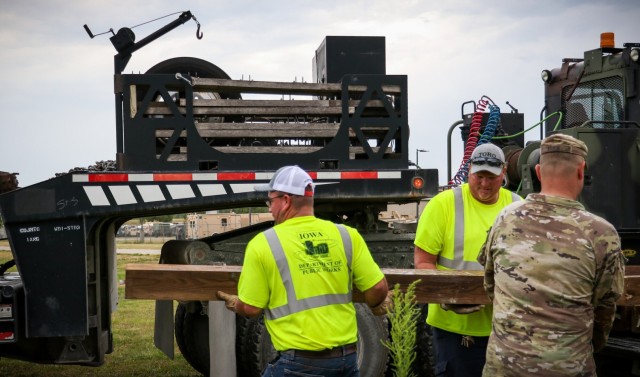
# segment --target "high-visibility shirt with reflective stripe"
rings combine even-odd
[[[362,237],[352,228],[308,216],[292,218],[253,238],[247,246],[243,267],[238,286],[239,298],[246,304],[265,309],[265,322],[275,348],[279,350],[293,349],[318,350],[355,342],[357,338],[355,310],[350,299],[353,285],[362,291],[372,287],[385,277],[374,261]],[[351,270],[347,249],[351,243]]]
[[[431,199],[420,216],[416,233],[415,245],[432,254],[438,256],[437,269],[472,269],[479,270],[483,267],[476,261],[481,247],[485,240],[487,232],[502,209],[514,201],[522,198],[501,187],[499,197],[496,203],[488,205],[475,200],[471,195],[468,184],[464,184],[458,188],[442,192]],[[467,315],[458,315],[452,312],[442,310],[439,305],[431,304],[429,308],[427,323],[451,332],[474,336],[489,336],[491,329],[491,321],[492,309],[488,305],[484,310]],[[462,201],[462,212],[458,204]],[[455,200],[458,195],[460,200]]]

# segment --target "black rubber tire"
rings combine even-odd
[[[176,342],[180,351],[190,365],[200,373],[206,376],[209,376],[209,346],[208,315],[204,314],[202,306],[198,303],[191,303],[187,304],[179,303],[175,315],[175,332]]]
[[[209,331],[208,324],[208,316],[202,312],[202,305],[198,302],[190,302],[186,304],[179,302],[175,315],[175,334],[176,342],[180,351],[187,362],[196,370],[206,376],[209,376],[210,361],[208,335]],[[250,329],[250,320],[242,316],[236,315],[236,361],[239,377],[244,377],[248,358],[240,352],[243,341],[247,338],[246,335]]]
[[[207,78],[230,79],[230,77],[219,67],[212,63],[199,58],[189,57],[177,57],[162,61],[149,69],[145,74],[167,74],[178,73],[187,74],[194,77]],[[218,93],[222,99],[241,99],[240,93]]]
[[[389,339],[388,322],[385,316],[374,316],[366,304],[360,303],[355,303],[358,329],[358,364],[361,377],[383,377],[386,370],[389,356],[387,348],[382,345],[381,341]]]
[[[256,356],[255,353],[258,346],[253,346],[257,339],[261,339],[262,336],[255,337],[251,335],[253,331],[256,331],[256,327],[255,322],[259,320],[259,318],[249,318],[237,316],[236,325],[236,351],[237,373],[238,377],[242,377],[261,376],[261,370],[255,370],[255,365],[259,365],[261,363],[255,361]],[[266,331],[266,328],[262,327],[257,329],[260,330]]]
[[[417,376],[426,377],[435,377],[434,364],[435,366],[435,356],[433,344],[432,330],[430,325],[426,324],[426,319],[428,311],[428,305],[420,304],[421,313],[418,319],[418,325],[416,329],[416,358],[413,364],[413,371]]]
[[[192,363],[190,354],[186,354],[186,349],[184,337],[184,318],[186,313],[186,309],[184,305],[179,303],[176,309],[174,319],[174,333],[175,338],[178,348],[185,359],[191,366]]]
[[[239,377],[257,377],[261,376],[263,370],[269,362],[275,358],[277,353],[273,345],[269,334],[264,323],[264,315],[258,317],[247,319],[247,323],[246,332],[243,339],[238,342],[239,348],[239,353],[244,359],[243,365],[239,365],[238,372]]]
[[[382,377],[385,373],[388,356],[388,351],[381,343],[381,339],[387,339],[389,335],[387,325],[386,317],[375,317],[365,304],[355,304],[358,327],[358,362],[361,377]],[[246,337],[238,351],[242,355],[247,358],[242,367],[238,368],[240,377],[259,377],[267,363],[277,355],[265,326],[263,316],[249,320]]]

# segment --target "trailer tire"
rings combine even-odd
[[[179,303],[175,315],[175,332],[176,342],[180,351],[188,363],[201,374],[209,376],[209,360],[208,317],[203,311],[201,303],[191,303],[187,304]]]
[[[381,344],[381,339],[387,339],[389,335],[387,325],[386,317],[375,317],[366,304],[355,304],[358,329],[358,362],[361,377],[382,377],[385,373],[389,351]],[[277,354],[265,325],[263,316],[248,319],[249,324],[247,328],[247,332],[238,353],[244,355],[247,359],[239,369],[239,376],[246,377],[259,377],[268,362],[274,359]]]
[[[189,302],[187,303],[179,303],[175,315],[175,334],[176,342],[180,351],[187,362],[196,370],[206,376],[209,376],[210,361],[208,336],[209,332],[208,316],[202,312],[202,305],[198,302]],[[243,342],[247,337],[245,336],[251,329],[250,327],[251,323],[249,319],[236,314],[236,363],[238,371],[238,376],[242,377],[246,375],[248,358],[244,354],[240,352]]]
[[[274,359],[277,354],[272,342],[269,334],[264,323],[264,316],[262,316],[247,319],[247,324],[243,339],[239,341],[239,354],[242,354],[245,359],[243,365],[239,366],[238,375],[244,377],[261,377],[262,371],[269,362]]]
[[[361,377],[384,377],[386,370],[389,356],[387,348],[382,345],[381,341],[389,339],[388,322],[385,316],[375,316],[371,311],[366,304],[360,303],[355,303],[358,329],[358,364]]]
[[[260,376],[259,372],[253,372],[250,366],[253,365],[252,356],[243,350],[251,348],[247,344],[247,342],[252,342],[253,338],[249,335],[253,329],[255,319],[240,316],[236,316],[236,351],[237,373],[238,377]]]
[[[175,338],[178,348],[185,359],[190,365],[192,364],[191,355],[186,353],[186,347],[184,337],[184,317],[186,313],[186,309],[184,305],[179,302],[175,312],[174,321],[174,328]]]
[[[433,338],[431,326],[426,323],[426,319],[428,311],[428,305],[422,304],[420,305],[420,314],[418,318],[418,324],[416,330],[416,358],[413,364],[413,371],[418,376],[431,377],[435,377],[434,364],[435,366],[435,356],[433,342]]]

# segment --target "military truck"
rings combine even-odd
[[[624,43],[622,47],[616,47],[613,33],[602,33],[600,48],[586,51],[581,59],[565,58],[559,68],[542,71],[541,76],[545,89],[545,111],[548,115],[559,112],[563,115],[560,120],[549,118],[545,123],[545,133],[560,132],[571,135],[585,142],[589,148],[584,188],[579,199],[591,211],[605,218],[615,226],[621,238],[623,251],[627,259],[626,270],[640,272],[640,47],[640,43]],[[640,376],[640,307],[618,307],[613,330],[607,346],[597,357],[599,375],[610,376]],[[533,175],[521,172],[525,176],[532,176],[523,182],[526,191],[538,187]],[[532,146],[519,157],[524,161],[530,161],[535,153]],[[532,165],[523,163],[523,169],[530,169]]]
[[[265,195],[253,191],[253,185],[268,182],[279,167],[295,163],[309,172],[316,183],[315,215],[358,228],[363,234],[380,266],[412,268],[413,234],[392,229],[377,217],[391,203],[416,203],[438,193],[438,178],[436,169],[414,169],[409,160],[409,131],[407,107],[407,76],[385,74],[385,37],[327,37],[313,56],[316,82],[268,82],[233,80],[218,66],[194,57],[177,57],[160,62],[142,74],[122,74],[133,52],[194,17],[186,11],[174,21],[136,43],[133,31],[124,27],[110,38],[117,52],[114,58],[114,83],[117,141],[113,170],[78,170],[0,195],[0,208],[18,273],[0,273],[0,356],[42,363],[100,366],[113,348],[111,316],[117,305],[115,231],[132,218],[264,206]],[[175,340],[188,362],[201,373],[209,375],[207,302],[179,302],[174,312],[174,302],[157,302],[156,334],[175,330]],[[241,265],[246,241],[272,224],[267,222],[195,240],[171,240],[162,247],[159,263],[214,264]],[[379,339],[388,337],[386,321],[357,304],[362,376],[382,376],[389,358]],[[262,319],[237,319],[238,375],[255,376],[273,352]],[[155,339],[160,348],[173,355],[173,337]],[[265,99],[242,99],[248,95]]]
[[[623,251],[627,259],[626,272],[637,275],[640,271],[640,43],[624,43],[623,48],[615,47],[613,33],[602,33],[600,48],[586,51],[582,58],[564,58],[560,67],[542,70],[541,76],[544,86],[545,100],[540,119],[540,138],[553,133],[564,133],[584,141],[589,149],[584,188],[579,198],[588,210],[603,217],[613,224],[620,235]],[[463,103],[463,118],[452,125],[449,131],[449,146],[452,131],[459,128],[466,149],[473,149],[473,143],[482,139],[489,140],[502,147],[508,162],[508,169],[505,186],[523,196],[541,190],[534,169],[539,159],[540,141],[523,142],[523,115],[514,110],[503,115],[490,97],[484,97],[477,102],[471,101]],[[640,307],[617,307],[616,320],[606,348],[596,355],[599,376],[640,376]],[[453,185],[464,175],[464,163],[458,173],[451,174],[451,147],[449,147],[449,174]],[[464,114],[464,107],[472,103],[474,111]]]

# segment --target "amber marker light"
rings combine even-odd
[[[603,48],[614,48],[615,46],[615,37],[613,32],[603,32],[605,33],[601,33],[600,42],[600,47]]]
[[[424,186],[424,179],[421,177],[417,176],[412,179],[412,185],[414,189],[418,189],[419,190],[423,188]]]

